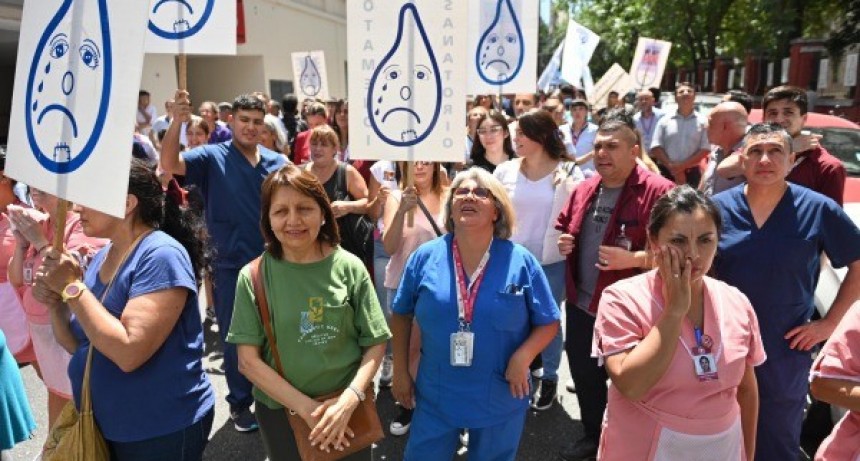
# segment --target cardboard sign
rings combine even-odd
[[[636,84],[633,79],[619,64],[615,63],[594,86],[593,92],[588,95],[590,103],[594,109],[599,109],[607,105],[606,101],[608,94],[612,91],[616,91],[622,97],[628,92],[636,88]]]
[[[561,78],[571,84],[578,86],[583,75],[583,71],[587,66],[600,40],[599,36],[590,30],[571,19],[569,22],[566,34],[564,51],[562,57]]]
[[[634,80],[636,89],[645,89],[653,87],[659,88],[670,52],[672,43],[664,41],[640,36],[629,73]]]
[[[146,2],[122,2],[103,0],[42,0],[26,2],[23,9],[10,128],[10,135],[5,173],[15,179],[57,196],[118,217],[124,216],[135,114],[144,56],[143,50],[148,18]]]
[[[468,25],[467,3],[450,0],[367,0],[347,3],[348,20],[350,118],[350,157],[360,159],[447,161],[462,161],[465,148],[464,123],[466,92],[466,74],[469,63],[465,45]]]
[[[473,0],[468,2],[470,22],[478,27],[470,27],[468,31],[469,40],[468,45],[472,58],[469,69],[467,93],[472,94],[494,94],[501,93],[534,92],[536,88],[536,76],[538,37],[538,2],[531,0]]]
[[[324,51],[291,52],[291,59],[293,67],[293,73],[295,85],[295,93],[300,102],[306,99],[319,99],[325,101],[329,100],[329,93]]]
[[[237,46],[236,38],[237,24],[236,1],[230,0],[150,0],[148,30],[145,49],[147,53],[174,54],[236,55]]]

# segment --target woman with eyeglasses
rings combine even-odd
[[[517,218],[529,225],[518,227],[510,239],[524,246],[539,262],[549,282],[554,300],[560,305],[565,295],[565,258],[559,253],[556,243],[561,233],[554,226],[559,214],[577,183],[585,178],[582,172],[568,155],[552,115],[544,110],[533,110],[519,117],[515,141],[520,157],[501,164],[494,170],[494,175],[504,186],[511,199]],[[558,380],[558,372],[563,346],[562,332],[560,328],[553,341],[542,354],[543,374],[540,381],[540,393],[531,406],[536,410],[547,410],[554,402]]]
[[[495,170],[497,165],[516,157],[510,137],[505,116],[499,111],[492,110],[480,118],[477,123],[476,138],[471,151],[471,166],[479,167],[491,173]]]
[[[442,203],[447,188],[443,180],[444,173],[435,162],[417,161],[414,166],[414,186],[405,186],[408,178],[401,178],[402,191],[394,190],[389,193],[385,211],[383,241],[384,249],[391,257],[385,269],[384,285],[387,293],[385,305],[388,312],[400,282],[405,264],[410,255],[422,244],[444,234],[444,222],[441,218]],[[403,435],[408,432],[412,417],[412,410],[401,405],[399,414],[390,424],[391,435]],[[417,361],[420,344],[420,336],[417,329],[413,329],[413,334],[409,341],[410,361],[410,376],[414,378],[417,371]],[[406,226],[406,215],[410,212],[414,213],[414,222],[412,226]],[[399,171],[407,171],[405,165],[401,162]]]
[[[472,168],[456,176],[444,203],[445,226],[449,234],[420,246],[408,260],[393,303],[394,396],[405,407],[415,409],[404,459],[408,461],[452,459],[457,448],[460,428],[470,430],[469,455],[471,461],[515,459],[528,405],[530,382],[529,365],[554,337],[558,328],[560,313],[539,263],[527,249],[510,241],[514,226],[514,210],[502,184],[481,168]],[[422,343],[417,378],[413,381],[408,371],[410,364],[408,348],[414,318],[421,333]]]

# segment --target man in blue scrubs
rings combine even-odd
[[[753,125],[746,137],[742,158],[746,182],[712,197],[721,209],[723,229],[714,268],[717,277],[738,288],[749,298],[759,319],[762,338],[768,358],[766,362],[755,369],[759,387],[760,405],[757,433],[756,461],[799,460],[800,432],[808,385],[807,377],[812,361],[810,350],[830,336],[849,307],[860,295],[860,231],[836,202],[820,193],[785,181],[794,160],[790,136],[781,126],[774,124]],[[835,268],[848,266],[848,272],[827,315],[820,320],[810,321],[814,308],[814,291],[818,280],[821,252],[826,254]]]
[[[178,130],[190,113],[190,97],[186,91],[178,90],[175,97],[176,114],[162,140],[161,167],[172,174],[185,176],[186,183],[195,185],[204,198],[206,224],[216,253],[214,262],[213,287],[214,305],[224,352],[224,366],[229,392],[226,399],[230,405],[231,418],[237,431],[246,432],[257,429],[257,423],[249,408],[253,401],[250,382],[239,372],[235,345],[229,344],[226,340],[232,317],[236,285],[240,268],[263,252],[263,238],[259,228],[261,204],[261,185],[267,175],[288,163],[283,156],[258,145],[265,113],[264,103],[252,95],[241,95],[233,101],[232,140],[220,143],[202,146],[180,154]]]

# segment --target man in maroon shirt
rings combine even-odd
[[[787,177],[788,181],[807,187],[832,199],[842,206],[846,171],[840,160],[829,153],[819,142],[821,136],[802,131],[807,118],[808,104],[806,92],[798,87],[790,86],[779,86],[769,91],[762,100],[763,121],[780,124],[792,137],[792,149],[796,157],[792,169]],[[735,177],[744,173],[739,155],[731,155],[719,165],[717,172],[723,178]]]
[[[594,162],[597,174],[583,181],[575,188],[557,220],[556,229],[562,232],[558,242],[559,250],[567,259],[566,294],[567,317],[566,324],[567,340],[565,346],[581,412],[585,435],[560,454],[563,460],[572,461],[590,458],[596,454],[601,431],[601,424],[607,401],[607,374],[591,355],[596,310],[603,288],[615,282],[651,268],[647,251],[647,226],[651,209],[658,198],[674,187],[674,183],[637,165],[636,161],[640,151],[633,121],[629,116],[611,112],[599,128],[594,143]]]

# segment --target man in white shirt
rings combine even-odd
[[[564,144],[569,155],[573,157],[582,170],[586,178],[593,176],[596,171],[592,159],[593,155],[592,153],[594,140],[598,130],[598,126],[587,121],[589,110],[589,106],[586,100],[580,99],[574,99],[569,104],[569,111],[573,122],[561,126],[560,129],[563,139]]]
[[[639,111],[634,116],[634,122],[642,137],[642,145],[650,156],[650,148],[654,133],[656,129],[657,122],[661,119],[664,114],[661,110],[654,107],[655,101],[653,94],[650,90],[642,90],[637,95],[637,104]]]
[[[149,92],[145,90],[140,90],[139,93],[136,115],[136,130],[143,135],[149,135],[152,128],[152,124],[157,117],[157,111],[154,105],[151,104],[151,96]]]
[[[710,145],[707,135],[707,120],[695,110],[695,91],[691,83],[683,82],[676,87],[675,95],[678,106],[676,114],[666,114],[658,121],[652,141],[650,154],[658,164],[663,175],[679,184],[688,184],[694,187],[698,187],[701,177],[699,166],[702,159],[710,153]]]

